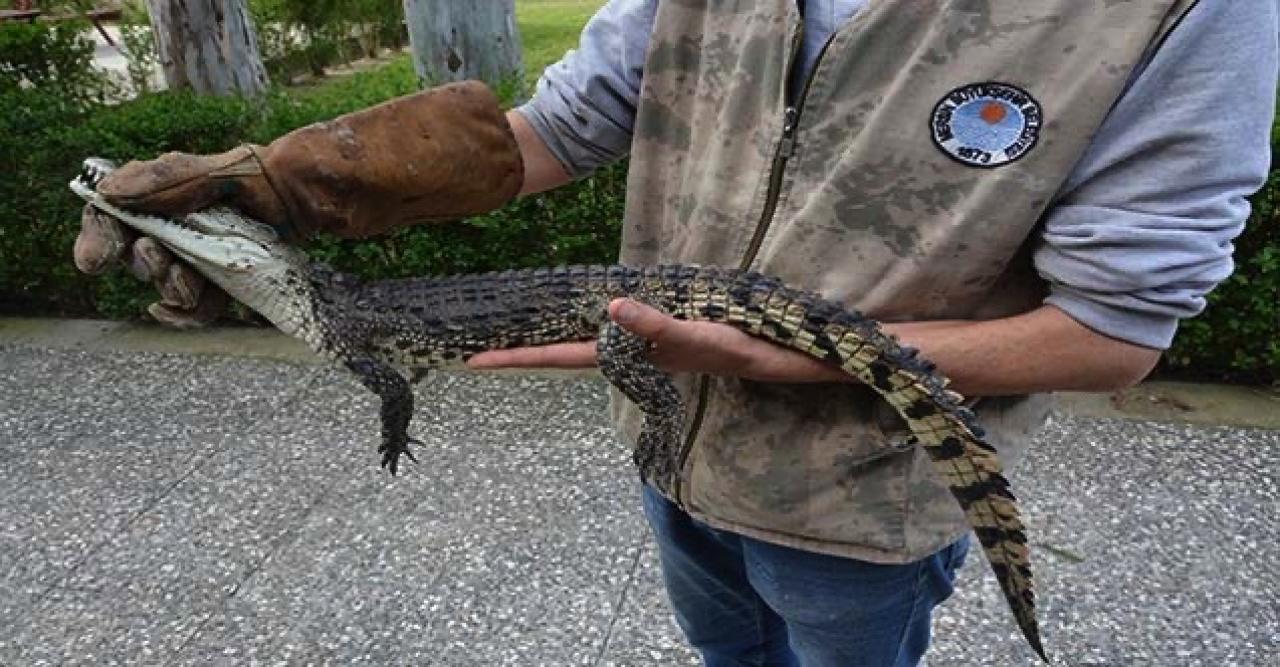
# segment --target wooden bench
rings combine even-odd
[[[0,22],[17,21],[25,21],[33,24],[38,18],[44,14],[43,10],[31,9],[29,10],[0,10]]]
[[[48,21],[61,21],[86,19],[95,24],[101,21],[118,21],[122,15],[122,9],[95,9],[87,11],[52,15],[38,9],[23,10],[9,9],[2,9],[0,13],[0,22],[11,21],[20,21],[33,22],[42,18]]]
[[[68,18],[78,18],[83,17],[95,23],[99,21],[118,21],[122,15],[122,9],[94,9],[86,12],[80,12],[69,16]]]
[[[110,47],[117,47],[116,43],[106,31],[102,24],[103,21],[118,21],[122,16],[122,9],[115,9],[94,9],[77,11],[68,13],[48,14],[41,10],[36,9],[26,10],[0,10],[0,22],[11,20],[25,20],[29,22],[35,22],[39,17],[46,21],[55,22],[75,20],[88,20]]]

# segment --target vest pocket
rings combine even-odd
[[[881,397],[875,396],[872,408],[872,421],[884,439],[885,448],[876,457],[909,450],[916,445],[916,439],[906,422],[890,404]]]
[[[898,552],[905,548],[905,525],[912,454],[904,438],[885,438],[875,421],[873,407],[878,395],[861,385],[768,385],[716,377],[702,430],[688,459],[687,509],[716,523],[773,534],[783,543],[802,540],[873,549],[878,552]]]

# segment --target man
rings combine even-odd
[[[490,97],[470,87],[440,89],[286,136],[267,147],[205,158],[173,156],[124,168],[102,188],[127,207],[181,212],[226,199],[301,237],[320,229],[355,237],[403,224],[485,210],[514,195],[553,188],[630,152],[632,158],[622,261],[631,264],[684,262],[755,268],[867,312],[936,363],[970,397],[1007,463],[1016,459],[1048,410],[1042,391],[1114,389],[1136,383],[1151,369],[1182,319],[1201,310],[1205,293],[1231,272],[1230,245],[1248,214],[1245,198],[1264,181],[1277,66],[1277,9],[1274,3],[1177,0],[981,2],[830,0],[612,0],[586,27],[580,49],[547,71],[532,102],[500,120]],[[687,437],[675,475],[644,489],[644,506],[657,537],[667,587],[680,624],[708,665],[914,665],[928,648],[930,611],[948,595],[967,547],[965,520],[887,405],[820,364],[714,324],[677,322],[638,303],[611,303],[612,318],[654,343],[653,358],[676,376],[689,405]],[[122,257],[141,275],[157,278],[164,299],[152,314],[176,324],[204,321],[216,310],[196,279],[145,238],[131,247],[114,222],[88,211],[75,257],[90,272]],[[591,366],[594,345],[565,345],[479,354],[472,367]],[[613,401],[622,437],[634,440],[639,415],[624,400]],[[450,118],[451,132],[432,132],[425,119]]]

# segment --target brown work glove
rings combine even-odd
[[[455,219],[486,212],[505,204],[518,193],[523,181],[523,164],[515,139],[494,95],[483,83],[468,82],[443,86],[291,132],[264,147],[244,146],[219,155],[205,156],[171,153],[152,161],[126,163],[97,187],[107,199],[125,209],[167,215],[183,215],[215,205],[230,205],[279,230],[285,238],[301,241],[323,231],[349,238],[367,237],[417,223]],[[116,220],[86,206],[74,252],[76,264],[84,273],[96,273],[121,260],[137,277],[155,282],[162,298],[148,310],[157,320],[176,326],[200,326],[219,316],[227,297],[149,238],[137,239]]]

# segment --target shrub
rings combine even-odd
[[[54,23],[0,23],[0,94],[10,95],[33,89],[57,91],[70,103],[83,104],[101,101],[111,91],[111,85],[92,68],[94,45],[84,34],[85,25],[77,20]]]
[[[135,94],[147,94],[153,91],[152,79],[154,70],[160,62],[154,34],[151,27],[146,7],[141,0],[129,0],[122,4],[122,19],[119,25],[120,37],[126,62],[126,72],[130,84]]]
[[[244,134],[252,114],[239,99],[199,97],[188,94],[162,94],[113,107],[78,108],[67,106],[57,93],[35,89],[16,98],[0,96],[0,159],[12,167],[8,176],[0,181],[0,218],[6,222],[0,229],[0,310],[12,313],[135,314],[137,286],[117,276],[101,280],[79,276],[68,260],[78,225],[79,207],[65,186],[85,157],[95,155],[116,159],[155,154],[176,147],[197,152],[220,151],[236,143],[235,138]]]
[[[321,240],[310,249],[312,256],[343,270],[371,279],[492,271],[513,268],[615,262],[619,248],[626,166],[616,165],[572,186],[514,202],[503,209],[459,223],[408,228],[381,239],[359,241]]]
[[[258,32],[264,59],[273,79],[283,82],[304,71],[320,77],[327,66],[361,57],[375,55],[382,46],[397,48],[405,44],[405,33],[402,21],[402,6],[400,0],[353,0],[341,2],[334,0],[251,0],[250,7]]]

